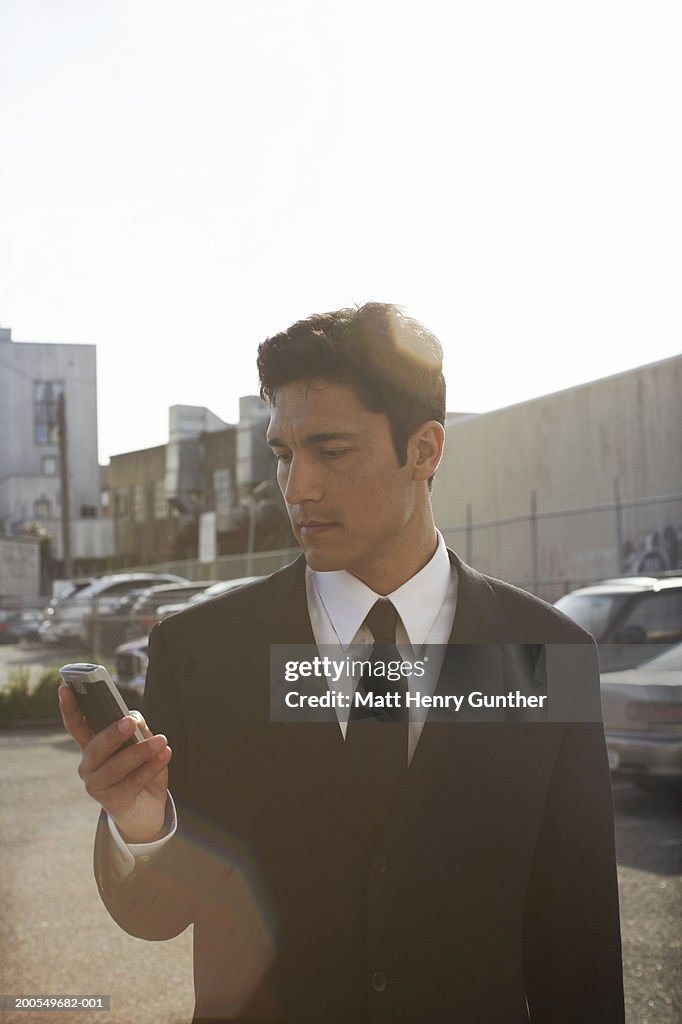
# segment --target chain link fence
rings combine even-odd
[[[447,543],[478,570],[503,579],[552,602],[573,589],[608,578],[626,575],[656,575],[682,569],[682,493],[631,500],[622,500],[618,481],[614,479],[614,501],[608,503],[570,508],[543,510],[537,490],[530,491],[527,514],[477,521],[472,505],[468,503],[465,523],[440,528]]]
[[[454,525],[438,524],[448,544],[468,563],[480,571],[505,580],[552,602],[571,590],[610,577],[626,575],[654,575],[682,569],[682,492],[636,499],[622,499],[618,478],[614,478],[612,502],[557,509],[542,509],[542,494],[536,490],[529,491],[527,511],[517,515],[490,519],[477,519],[472,504],[468,502],[465,521]],[[298,547],[220,557],[210,563],[188,560],[131,567],[128,571],[172,572],[191,580],[217,580],[268,574],[286,565],[301,553]]]
[[[467,504],[465,523],[439,526],[448,544],[478,570],[511,582],[552,602],[571,590],[606,578],[625,575],[655,575],[682,570],[682,493],[630,500],[620,499],[618,480],[614,480],[614,500],[606,504],[557,509],[543,509],[540,495],[535,490],[529,493],[527,513],[495,519],[476,519],[473,505]],[[169,611],[154,607],[112,606],[104,603],[94,605],[80,625],[79,634],[63,644],[66,649],[78,652],[79,660],[93,660],[113,664],[119,646],[136,640],[141,649],[154,623]],[[298,547],[220,557],[210,563],[186,560],[131,567],[129,572],[146,571],[173,573],[195,583],[198,590],[214,582],[268,574],[286,565],[300,554]],[[165,604],[181,604],[196,590],[169,594]]]

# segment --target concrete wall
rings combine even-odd
[[[15,597],[25,597],[32,598],[40,593],[40,543],[38,539],[0,537],[0,598]]]
[[[167,445],[163,445],[113,456],[107,471],[107,480],[109,491],[109,509],[115,528],[115,545],[116,553],[136,560],[153,561],[157,558],[171,557],[178,530],[178,518],[171,517],[166,503],[163,516],[158,515],[155,509],[154,490],[155,484],[165,484]],[[144,503],[144,516],[138,519],[135,515],[133,488],[137,485],[143,487]],[[116,496],[120,491],[127,499],[125,512],[119,509]]]
[[[203,477],[202,493],[203,509],[216,511],[216,532],[223,532],[232,528],[236,521],[235,511],[238,505],[236,479],[236,444],[237,428],[233,424],[223,430],[201,435],[201,466]],[[218,506],[215,490],[215,474],[218,470],[225,473],[229,482],[228,492]]]
[[[83,558],[100,559],[109,557],[115,553],[115,540],[114,521],[108,517],[78,519],[72,522],[72,549],[79,553],[78,557]],[[54,553],[57,558],[62,558],[61,537]]]
[[[433,506],[441,530],[466,523],[468,503],[475,522],[530,514],[532,490],[536,490],[538,512],[613,503],[615,476],[618,480],[623,501],[682,493],[682,357],[677,357],[449,425],[445,453],[434,487]],[[538,528],[539,577],[591,577],[619,573],[628,557],[625,545],[647,547],[656,531],[674,530],[682,535],[682,501],[622,509],[619,551],[617,516],[613,510],[540,521]],[[533,573],[530,526],[527,522],[472,531],[472,563],[482,570],[516,581],[531,581]],[[446,532],[446,539],[465,556],[466,534],[462,529]]]

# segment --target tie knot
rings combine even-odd
[[[396,641],[396,627],[399,616],[397,611],[390,600],[377,600],[365,618],[365,622],[372,634],[375,643],[380,645],[387,644],[394,645]]]

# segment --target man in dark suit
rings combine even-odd
[[[261,390],[272,406],[268,439],[277,460],[278,479],[303,556],[279,572],[163,622],[152,631],[145,701],[145,742],[120,750],[135,724],[132,718],[93,737],[67,692],[60,691],[65,724],[84,750],[80,770],[88,791],[103,807],[95,848],[96,875],[104,903],[123,929],[149,939],[169,938],[194,923],[195,1020],[236,1020],[251,1024],[446,1024],[623,1024],[623,1004],[611,793],[602,727],[594,714],[599,682],[594,643],[582,629],[539,599],[468,568],[445,544],[433,525],[429,494],[444,440],[445,392],[438,340],[394,306],[372,304],[301,321],[259,347]],[[269,658],[280,648],[353,656],[370,644],[369,668],[295,688],[338,702],[303,721],[272,713],[283,691]],[[393,705],[381,671],[426,655],[424,676],[397,685]],[[491,710],[477,711],[464,698],[472,691],[488,699]]]

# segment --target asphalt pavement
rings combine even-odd
[[[7,995],[110,995],[111,1011],[27,1011],[0,1013],[0,1024],[52,1024],[165,1024],[190,1021],[193,1007],[191,930],[167,942],[149,942],[129,936],[117,926],[101,903],[92,872],[92,845],[98,814],[97,806],[86,794],[76,769],[81,755],[73,741],[61,728],[0,731],[0,993]]]
[[[0,1024],[69,1024],[186,1024],[192,1017],[191,929],[171,941],[154,943],[130,937],[118,928],[100,902],[92,872],[92,841],[99,811],[85,793],[76,770],[80,754],[72,740],[59,728],[0,730],[0,993],[7,995],[110,995],[111,1010],[98,1012],[32,1011],[0,1013]],[[682,821],[679,802],[671,797],[642,793],[629,783],[616,784],[617,836],[628,1024],[680,1024],[682,1017]]]

